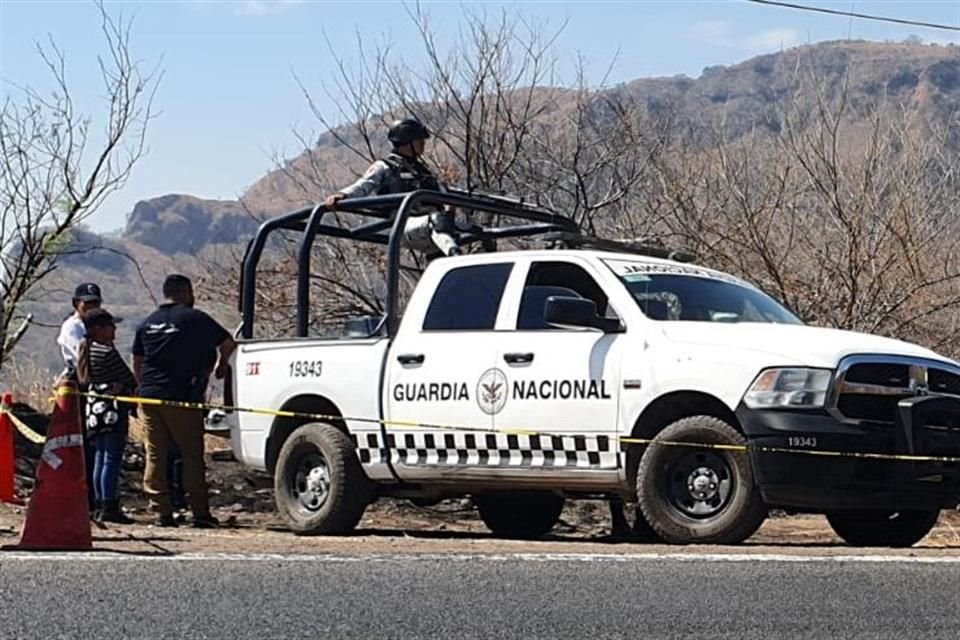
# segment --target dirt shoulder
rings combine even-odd
[[[462,510],[457,503],[445,503],[437,508],[419,508],[402,501],[381,501],[370,507],[355,535],[336,537],[297,537],[282,529],[272,514],[234,512],[220,507],[215,514],[228,525],[218,530],[196,530],[186,526],[170,529],[155,528],[144,515],[135,515],[137,525],[94,527],[95,549],[150,557],[188,553],[233,553],[369,555],[410,554],[499,554],[522,553],[625,554],[635,553],[782,554],[805,556],[837,556],[855,554],[899,554],[911,556],[960,556],[960,512],[944,512],[937,526],[926,539],[911,549],[901,550],[851,548],[834,535],[823,517],[810,515],[771,517],[753,537],[741,546],[696,545],[683,547],[612,540],[608,535],[607,522],[579,520],[577,525],[570,523],[582,510],[601,512],[580,502],[568,507],[559,525],[551,535],[541,541],[514,541],[494,538],[486,530],[473,510]],[[23,509],[2,505],[0,509],[0,545],[16,544],[23,518]]]
[[[222,438],[208,437],[207,475],[213,512],[225,525],[219,530],[198,530],[185,526],[174,529],[155,528],[141,490],[142,450],[130,444],[121,483],[122,506],[137,524],[93,528],[96,549],[157,556],[186,553],[344,554],[349,555],[410,553],[439,554],[564,553],[782,553],[802,555],[846,555],[865,551],[843,545],[822,516],[773,514],[753,537],[743,545],[724,547],[701,545],[685,547],[634,543],[610,538],[610,511],[604,501],[569,501],[557,526],[547,538],[536,542],[495,539],[489,533],[469,500],[450,500],[431,507],[419,507],[406,500],[382,499],[369,507],[355,535],[340,537],[297,537],[284,529],[275,511],[271,477],[246,468],[232,460]],[[960,555],[960,511],[944,511],[936,528],[914,548],[896,552],[912,555]],[[26,508],[0,504],[0,546],[18,542]],[[24,448],[24,456],[17,461],[19,493],[27,496],[33,487],[32,474],[38,452]],[[889,554],[889,548],[867,552]]]

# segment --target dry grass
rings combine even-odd
[[[15,352],[8,362],[3,365],[3,370],[6,384],[4,390],[12,393],[14,402],[24,403],[29,405],[38,411],[47,412],[52,408],[52,397],[54,389],[55,380],[47,368],[39,364],[26,353]]]

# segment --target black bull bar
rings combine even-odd
[[[960,398],[949,396],[925,395],[906,398],[899,402],[896,420],[897,448],[909,455],[956,455],[960,450]]]

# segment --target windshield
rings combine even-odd
[[[619,262],[609,265],[619,276],[647,317],[661,321],[741,322],[804,324],[798,318],[771,297],[730,277],[695,267],[664,265],[653,263],[631,263]]]

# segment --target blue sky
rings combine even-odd
[[[107,2],[108,11],[134,17],[132,44],[137,57],[149,63],[160,62],[165,73],[155,102],[161,113],[149,133],[149,155],[141,161],[124,190],[114,195],[88,223],[101,232],[121,227],[136,201],[169,193],[188,193],[202,197],[232,199],[272,167],[272,154],[291,156],[300,151],[291,130],[318,131],[292,74],[296,72],[319,99],[320,109],[334,117],[334,106],[322,95],[321,82],[335,74],[324,38],[348,59],[356,53],[357,31],[370,45],[387,39],[397,53],[416,63],[421,49],[402,4],[391,2],[250,1],[178,2],[157,0],[138,2]],[[626,2],[428,2],[421,5],[442,32],[454,33],[465,10],[497,12],[503,7],[555,29],[568,22],[557,44],[557,56],[568,74],[578,54],[586,58],[591,83],[598,83],[615,59],[609,83],[654,76],[685,74],[696,78],[705,66],[735,63],[756,55],[806,43],[847,38],[898,41],[914,34],[930,42],[960,42],[960,33],[817,14],[732,0],[649,0]],[[95,116],[102,113],[98,100],[96,57],[103,47],[95,5],[88,1],[0,0],[0,90],[5,98],[12,91],[10,83],[45,87],[46,76],[33,47],[49,35],[66,51],[69,77],[79,106]],[[913,0],[833,1],[793,0],[802,4],[930,22],[960,25],[960,3],[956,0]]]

